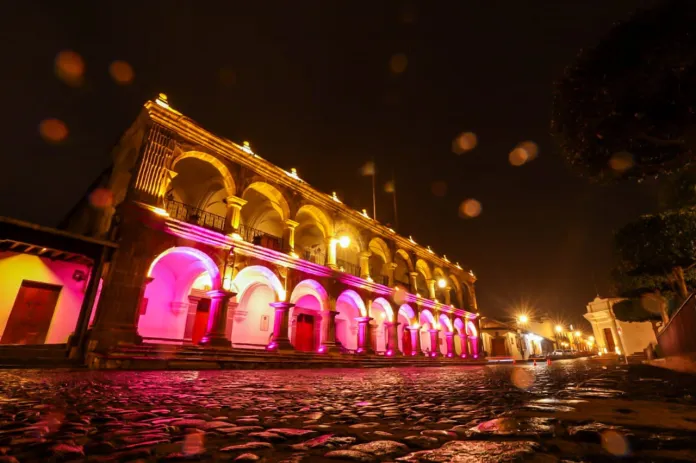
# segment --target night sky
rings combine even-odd
[[[615,21],[626,19],[637,7],[651,6],[656,0],[587,0],[559,1],[473,0],[413,2],[395,1],[229,1],[213,2],[153,1],[141,2],[9,2],[0,20],[2,128],[3,145],[0,190],[0,214],[55,226],[109,162],[110,149],[138,114],[144,101],[166,92],[172,106],[213,132],[239,142],[249,140],[257,153],[284,168],[296,167],[300,176],[321,191],[335,191],[352,207],[371,210],[370,178],[360,176],[360,167],[374,158],[378,172],[378,220],[393,223],[391,196],[382,188],[395,172],[399,215],[399,232],[471,268],[476,272],[479,307],[484,315],[507,317],[524,301],[538,313],[562,314],[569,323],[578,320],[595,293],[608,294],[612,230],[657,206],[655,188],[649,185],[598,186],[578,177],[566,167],[549,133],[552,85],[581,47],[593,46]],[[55,76],[54,61],[61,50],[75,50],[85,62],[84,83],[71,87]],[[66,141],[55,146],[42,140],[38,124],[47,117],[61,119],[70,130]],[[539,145],[539,158],[521,167],[510,166],[507,155],[520,142],[530,139]],[[452,153],[452,139],[466,130],[478,135],[478,147],[462,156]],[[129,85],[118,85],[108,72],[113,60],[127,61],[135,72]],[[482,202],[482,215],[471,219],[460,218],[458,205],[469,197]],[[402,53],[408,62],[401,73],[390,69],[390,59]]]

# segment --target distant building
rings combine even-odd
[[[592,326],[596,343],[600,353],[613,353],[630,355],[636,353],[640,353],[651,344],[657,344],[655,332],[650,322],[624,322],[616,319],[612,307],[623,298],[602,298],[598,296],[587,305],[587,312],[584,316]]]
[[[554,350],[554,342],[546,334],[547,330],[544,320],[529,321],[524,329],[519,328],[511,324],[485,317],[480,320],[481,332],[481,340],[484,351],[490,357],[508,357],[518,360],[526,359],[532,356],[545,356]],[[539,330],[534,332],[530,325]]]

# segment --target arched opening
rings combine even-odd
[[[326,265],[328,252],[327,245],[328,239],[333,233],[330,222],[323,212],[316,207],[311,205],[305,205],[300,208],[296,215],[296,220],[299,224],[295,231],[295,252],[303,259],[322,265]]]
[[[406,328],[415,322],[415,314],[412,308],[408,304],[404,304],[399,307],[397,319],[399,323],[398,330],[399,350],[405,355],[409,355],[412,353],[413,349],[411,334]]]
[[[241,217],[240,234],[242,238],[254,244],[281,251],[283,247],[282,240],[286,221],[289,217],[289,207],[283,195],[272,185],[262,182],[254,182],[243,193],[242,198],[248,202],[241,208]]]
[[[479,353],[478,352],[478,332],[475,325],[472,321],[467,321],[466,324],[467,340],[469,344],[468,346],[469,348],[468,352],[472,353],[474,358],[478,358]]]
[[[449,279],[451,287],[450,294],[451,300],[451,304],[456,307],[464,309],[464,303],[462,295],[462,286],[459,281],[454,275],[450,274]]]
[[[455,353],[460,357],[463,353],[462,339],[461,335],[465,333],[465,329],[464,324],[461,318],[456,318],[454,322],[455,333],[454,340]]]
[[[323,327],[326,322],[323,318],[322,313],[327,307],[328,296],[322,285],[313,280],[304,280],[297,285],[291,295],[290,300],[295,306],[290,309],[289,320],[289,338],[296,350],[309,352],[317,351],[323,342],[322,335],[324,331]]]
[[[440,353],[443,355],[447,355],[448,351],[447,340],[447,333],[451,333],[453,329],[451,322],[448,316],[444,314],[440,314],[439,320],[440,330],[438,335],[439,337],[439,341]]]
[[[461,292],[462,304],[461,308],[468,311],[472,311],[473,307],[471,299],[471,295],[470,290],[467,284],[461,284]]]
[[[364,303],[358,294],[354,291],[350,290],[346,290],[337,298],[336,305],[336,310],[338,313],[335,320],[336,326],[336,340],[341,344],[343,348],[352,351],[356,351],[358,347],[357,339],[358,333],[358,324],[356,319],[366,315],[366,311]]]
[[[261,266],[249,266],[241,270],[235,277],[233,281],[233,289],[237,294],[238,303],[236,310],[228,312],[228,317],[232,316],[234,320],[228,320],[226,331],[234,347],[258,349],[265,349],[272,339],[275,314],[270,304],[285,299],[285,293],[282,285],[275,274],[268,268]]]
[[[360,276],[360,253],[362,250],[362,244],[359,238],[359,233],[352,227],[344,224],[337,229],[336,235],[340,241],[344,237],[349,238],[345,244],[336,244],[336,264],[340,270],[356,276]]]
[[[226,198],[234,194],[234,184],[226,167],[218,160],[212,156],[203,154],[187,153],[176,159],[172,169],[176,174],[165,193],[165,207],[170,217],[219,231],[224,231],[227,212]]]
[[[420,296],[426,298],[430,299],[430,292],[428,284],[428,281],[432,279],[432,275],[429,266],[424,260],[420,259],[416,263],[416,268],[417,276],[416,280],[417,292]]]
[[[219,269],[210,257],[202,251],[187,247],[175,247],[167,250],[154,259],[148,272],[148,277],[152,279],[147,285],[140,307],[138,322],[138,333],[145,338],[151,338],[159,342],[192,342],[197,344],[205,333],[210,303],[207,292],[212,289],[219,289],[221,284]]]
[[[421,348],[423,352],[429,355],[433,353],[430,330],[436,329],[437,325],[436,321],[432,313],[429,310],[425,309],[421,311],[419,320],[421,327],[420,334]]]
[[[391,261],[391,255],[387,244],[380,238],[374,238],[369,242],[368,247],[370,252],[369,263],[369,272],[370,276],[375,282],[386,285],[389,285],[389,269],[388,265]]]
[[[435,268],[433,272],[433,277],[435,280],[435,298],[441,303],[446,303],[447,299],[448,288],[451,284],[445,276],[444,272],[439,268]]]
[[[383,298],[378,298],[371,302],[370,313],[370,317],[374,319],[370,322],[371,326],[372,345],[374,350],[379,353],[386,352],[387,350],[389,332],[385,322],[391,322],[393,319],[393,311],[389,303]]]
[[[394,275],[394,283],[403,287],[408,292],[416,292],[411,287],[410,279],[411,265],[408,254],[403,250],[399,249],[396,253],[394,259],[395,266]]]

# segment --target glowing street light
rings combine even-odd
[[[563,327],[560,325],[556,325],[555,327],[555,331],[558,333],[562,333],[563,331]]]
[[[518,316],[518,320],[521,324],[525,324],[528,323],[529,319],[527,315],[523,314],[522,314]]]
[[[440,278],[438,281],[438,287],[444,289],[447,285],[447,283],[445,279],[444,278]]]
[[[583,334],[579,331],[575,331],[575,336],[577,337],[581,337],[582,335]]]
[[[340,237],[339,238],[339,243],[340,247],[344,249],[349,247],[351,242],[350,236],[344,235]]]

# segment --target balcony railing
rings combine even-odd
[[[173,200],[167,200],[165,203],[165,209],[171,218],[189,223],[220,232],[224,232],[225,222],[225,217],[220,216],[186,204]]]
[[[356,264],[351,263],[341,259],[336,259],[336,266],[344,272],[360,277],[360,266]]]
[[[272,250],[281,251],[283,250],[283,239],[279,237],[246,225],[240,225],[238,231],[240,235],[244,240],[253,244],[265,247]]]
[[[303,259],[320,265],[326,265],[326,255],[324,254],[311,253],[310,251],[305,250],[303,254]]]

